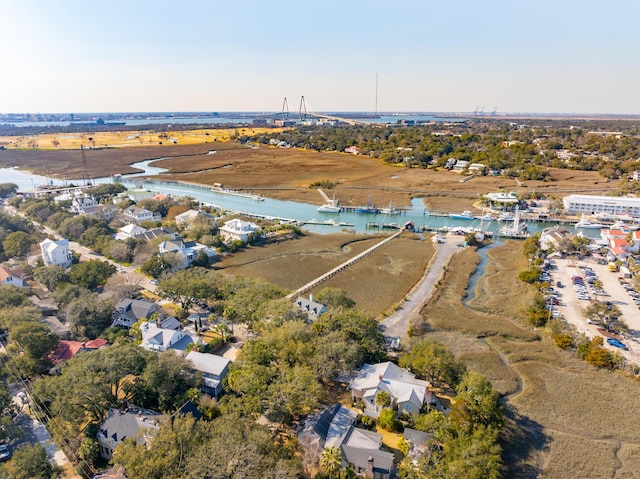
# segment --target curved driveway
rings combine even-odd
[[[444,243],[436,244],[436,256],[429,269],[399,308],[395,313],[380,322],[382,333],[386,338],[398,337],[402,338],[406,336],[410,322],[414,319],[419,317],[421,309],[432,296],[435,284],[441,276],[444,266],[455,253],[460,250],[460,246],[464,243],[464,236],[447,235],[444,239]]]

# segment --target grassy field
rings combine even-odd
[[[170,169],[161,177],[206,184],[222,183],[231,188],[253,190],[274,198],[321,204],[323,200],[312,184],[327,179],[335,184],[335,188],[327,192],[336,195],[343,205],[362,205],[369,199],[378,205],[387,206],[391,200],[396,206],[409,206],[412,197],[424,197],[428,209],[447,211],[462,211],[468,209],[484,193],[500,190],[552,192],[559,190],[559,195],[567,194],[566,190],[590,191],[594,188],[615,188],[616,182],[607,183],[595,172],[551,169],[551,181],[527,181],[520,187],[514,180],[503,177],[476,177],[461,184],[459,173],[391,166],[375,158],[332,152],[314,152],[263,146],[252,148],[232,142],[225,141],[232,130],[196,130],[185,132],[170,132],[161,147],[154,137],[150,144],[147,132],[135,139],[135,133],[110,133],[114,137],[101,139],[90,134],[68,134],[64,145],[72,149],[14,149],[0,150],[0,166],[17,166],[38,173],[63,179],[82,177],[82,157],[79,148],[81,144],[92,146],[89,137],[96,139],[96,148],[85,150],[88,177],[108,176],[113,173],[135,172],[129,165],[137,161],[162,158],[156,165]],[[43,138],[36,140],[40,148],[52,139]],[[19,137],[11,137],[15,148]],[[171,138],[177,138],[178,145],[170,143]],[[28,148],[24,138],[20,147]],[[214,149],[217,154],[207,154]]]
[[[505,477],[558,479],[581,478],[619,478],[636,477],[640,464],[640,431],[634,411],[640,409],[640,384],[620,374],[595,369],[567,352],[559,350],[545,337],[540,338],[523,323],[523,310],[531,295],[517,279],[517,272],[527,264],[520,253],[521,243],[509,242],[488,252],[490,261],[476,289],[477,297],[469,302],[469,308],[461,305],[469,275],[478,260],[477,254],[469,248],[454,258],[444,279],[445,287],[424,310],[428,323],[427,337],[438,340],[452,349],[470,368],[486,375],[503,395],[508,411],[508,424],[504,438],[505,458],[508,468]]]
[[[294,290],[380,241],[384,236],[357,235],[345,233],[337,235],[320,235],[310,234],[294,240],[260,246],[252,246],[238,253],[224,257],[216,266],[222,273],[261,277],[288,289]],[[427,264],[434,251],[432,242],[407,232],[317,287],[312,292],[316,292],[325,287],[338,287],[345,290],[348,296],[356,301],[357,307],[375,316],[382,311],[388,311],[404,296],[423,274]]]

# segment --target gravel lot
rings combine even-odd
[[[622,353],[625,358],[640,365],[640,309],[634,303],[631,297],[619,282],[621,274],[609,271],[608,266],[598,264],[588,258],[579,262],[574,259],[551,259],[551,268],[549,272],[553,281],[553,286],[559,296],[560,305],[554,307],[564,315],[567,322],[574,324],[579,332],[583,332],[590,337],[601,335],[597,330],[595,325],[588,324],[583,311],[590,303],[597,300],[610,301],[618,306],[622,312],[622,318],[628,326],[630,331],[624,338],[624,342],[628,347],[630,351],[624,351],[609,345],[605,341],[605,346],[611,349]],[[608,296],[596,296],[591,287],[586,285],[592,301],[578,299],[571,279],[572,275],[584,276],[580,268],[585,266],[590,267],[604,284],[603,289]],[[558,281],[562,283],[563,288],[556,285]]]

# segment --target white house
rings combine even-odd
[[[99,202],[94,198],[86,194],[78,194],[74,195],[70,209],[71,212],[77,214],[84,214],[86,209],[97,206]]]
[[[199,256],[200,252],[204,252],[209,258],[214,258],[217,254],[215,249],[206,246],[193,241],[186,242],[180,238],[173,240],[166,240],[159,244],[159,254],[176,253],[183,259],[182,268],[186,268]]]
[[[574,235],[570,233],[567,229],[556,226],[557,227],[547,228],[542,231],[539,240],[541,249],[544,250],[552,249],[559,245],[562,240],[569,239],[573,239]]]
[[[215,219],[212,215],[198,210],[190,209],[190,210],[175,216],[175,220],[176,224],[181,225],[188,224],[192,222],[197,218],[204,218],[209,220],[213,223]]]
[[[72,262],[72,255],[69,246],[69,242],[65,239],[57,241],[51,240],[47,238],[40,243],[41,252],[44,264],[47,266],[54,265],[58,265],[64,268],[70,267]]]
[[[427,381],[416,379],[415,375],[401,368],[390,362],[386,362],[373,365],[365,364],[357,377],[353,379],[349,387],[352,391],[353,400],[361,400],[364,405],[364,414],[373,417],[378,417],[383,408],[376,403],[376,397],[380,391],[386,392],[391,400],[391,407],[400,414],[407,413],[419,413],[423,405],[431,402],[433,398],[428,389],[429,385]]]
[[[238,219],[234,219],[226,222],[220,229],[220,234],[228,241],[238,240],[247,243],[251,234],[259,229],[258,225]]]
[[[230,360],[213,354],[191,351],[185,358],[192,363],[195,370],[202,372],[204,377],[201,389],[204,392],[214,397],[219,397],[222,392],[222,382],[228,373]]]
[[[323,313],[328,312],[328,308],[323,304],[315,301],[312,294],[308,299],[301,296],[297,298],[295,303],[298,308],[304,312],[307,316],[308,320],[312,322],[319,318]]]
[[[195,340],[183,330],[177,330],[161,328],[156,323],[146,322],[141,325],[140,329],[142,336],[142,341],[141,346],[145,349],[151,351],[162,352],[170,349],[179,352],[185,352],[188,345],[200,340]]]
[[[24,280],[21,272],[15,270],[11,270],[0,266],[0,284],[5,285],[13,285],[17,287],[26,287],[26,284]]]
[[[135,206],[130,206],[123,211],[125,221],[134,222],[138,224],[141,222],[149,220],[152,221],[157,221],[161,219],[161,214],[152,212],[146,209]]]
[[[138,236],[142,235],[148,231],[146,229],[139,226],[134,223],[130,223],[120,228],[118,232],[113,236],[117,240],[124,240]]]
[[[116,409],[110,409],[105,420],[101,425],[96,437],[100,447],[101,456],[106,460],[110,460],[115,449],[126,438],[136,439],[137,444],[146,445],[150,438],[146,433],[151,429],[159,429],[159,421],[164,417],[158,412],[149,410],[133,406],[129,406],[126,410]]]

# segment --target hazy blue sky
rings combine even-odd
[[[293,111],[304,94],[310,109],[317,111],[373,111],[375,104],[375,75],[379,74],[378,110],[383,111],[471,111],[477,106],[507,112],[588,112],[640,114],[640,0],[537,0],[441,0],[389,1],[367,0],[316,1],[296,0],[200,1],[128,0],[0,0],[0,112],[175,111],[278,111],[286,95]]]

